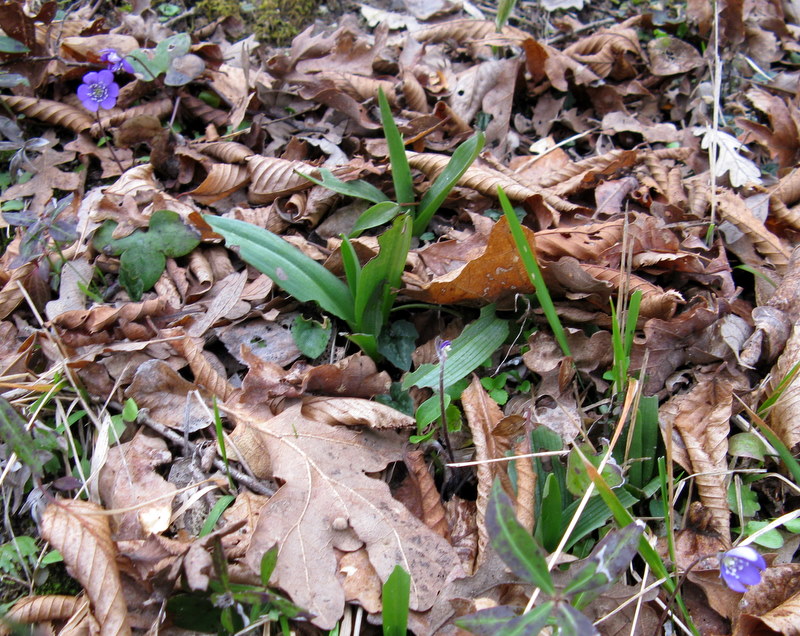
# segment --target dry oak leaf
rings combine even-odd
[[[82,585],[91,601],[93,612],[99,624],[101,636],[111,636],[131,634],[127,608],[123,595],[119,571],[116,563],[117,549],[111,538],[109,518],[100,507],[95,504],[78,500],[57,499],[44,510],[41,525],[42,536],[62,554],[69,573]]]
[[[733,636],[748,636],[756,634],[779,634],[787,636],[797,636],[800,632],[798,628],[800,624],[800,564],[791,563],[771,566],[763,572],[760,584],[750,587],[744,595],[740,607],[744,610],[734,623]]]
[[[88,600],[83,596],[49,595],[25,597],[16,602],[12,608],[5,614],[4,619],[13,623],[34,624],[39,624],[49,621],[65,621],[73,617],[79,612],[88,609]]]
[[[365,545],[371,564],[384,582],[397,564],[411,574],[410,608],[417,610],[429,609],[447,578],[462,575],[457,554],[450,544],[423,524],[392,496],[386,483],[366,475],[383,470],[389,463],[401,460],[405,438],[393,432],[328,425],[303,417],[301,404],[295,404],[277,416],[265,421],[240,420],[237,429],[246,428],[248,440],[238,438],[236,447],[255,470],[259,454],[269,454],[272,476],[284,484],[263,508],[247,554],[247,562],[255,572],[259,572],[262,555],[273,545],[279,545],[278,559],[272,582],[288,592],[294,602],[316,616],[313,622],[323,629],[331,629],[344,612],[345,593],[337,577],[337,561],[334,548],[351,552]]]
[[[770,417],[770,423],[774,432],[789,449],[793,449],[800,441],[800,376],[795,375],[773,407]],[[774,365],[771,375],[773,379],[770,388],[771,392],[776,390],[779,383],[791,373],[793,368],[800,359],[800,326],[796,323],[782,353]]]
[[[726,483],[728,438],[733,399],[733,381],[720,373],[704,377],[687,393],[675,395],[659,409],[659,419],[664,437],[673,436],[673,459],[695,477],[701,502],[710,512],[713,518],[712,528],[719,533],[721,540],[726,547],[730,544],[730,509],[727,502],[727,490]]]

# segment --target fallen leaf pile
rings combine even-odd
[[[642,453],[653,481],[626,490],[635,515],[654,519],[670,508],[677,542],[670,555],[660,518],[649,525],[668,565],[687,575],[682,594],[702,634],[797,633],[800,611],[794,529],[782,529],[762,583],[739,595],[723,586],[716,562],[693,563],[698,555],[715,556],[765,522],[798,510],[798,485],[760,431],[776,436],[791,452],[800,442],[800,250],[800,112],[798,108],[800,13],[795,2],[721,2],[717,35],[710,2],[660,8],[631,3],[519,2],[507,25],[496,27],[494,3],[406,0],[403,11],[349,3],[298,34],[285,49],[257,42],[242,14],[205,16],[202,8],[134,1],[125,9],[44,3],[35,15],[19,0],[0,3],[2,203],[5,251],[0,259],[1,396],[25,417],[3,417],[38,443],[42,457],[26,463],[10,433],[0,440],[3,496],[17,531],[37,534],[23,510],[31,509],[42,539],[59,552],[74,583],[63,595],[47,595],[16,586],[6,602],[8,621],[116,635],[181,626],[178,608],[188,598],[223,616],[222,585],[243,586],[305,628],[331,630],[354,617],[381,624],[382,586],[398,564],[411,575],[409,628],[416,634],[458,634],[454,619],[490,606],[524,607],[533,588],[520,585],[492,550],[486,515],[492,483],[499,479],[522,526],[552,551],[544,524],[548,474],[564,473],[573,445],[599,456],[625,420],[614,378],[614,325],[632,293],[642,293],[627,369],[644,397],[654,396],[661,439]],[[453,340],[490,304],[508,325],[508,340],[458,388],[461,428],[450,433],[454,445],[408,439],[426,433],[411,414],[434,393],[428,388],[401,389],[404,369],[355,351],[343,323],[333,320],[330,346],[315,360],[303,354],[291,332],[298,318],[325,319],[316,305],[298,303],[275,281],[245,263],[203,222],[203,213],[246,221],[275,233],[344,279],[341,245],[367,205],[311,182],[327,169],[344,182],[363,180],[392,196],[392,169],[376,103],[382,89],[403,137],[419,198],[445,168],[454,150],[483,122],[487,144],[409,252],[392,321],[406,320],[417,335],[405,356],[414,368],[437,361],[437,338]],[[664,590],[647,591],[638,569],[583,609],[601,634],[651,634],[670,599]],[[535,294],[496,196],[500,185],[516,208],[563,327],[572,357],[565,357]],[[104,69],[109,48],[134,65],[114,75],[121,88],[114,108],[91,113],[75,94],[86,72]],[[587,554],[612,522],[610,510],[593,497],[598,521],[568,543],[564,559]],[[350,241],[363,264],[379,249],[374,230]],[[671,503],[662,501],[656,462],[660,455],[676,487]],[[572,514],[581,494],[564,491],[554,508]],[[614,469],[626,476],[639,461],[622,448]],[[274,548],[277,560],[267,583],[259,577]],[[742,451],[742,434],[764,451]],[[8,514],[0,543],[12,545]],[[119,415],[135,402],[139,418]],[[60,489],[57,476],[77,481]]]

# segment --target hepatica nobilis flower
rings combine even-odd
[[[132,65],[115,49],[109,48],[101,50],[101,61],[107,64],[109,69],[113,72],[117,72],[122,70],[133,75],[134,71]]]
[[[99,108],[108,109],[113,108],[116,102],[120,89],[118,85],[114,82],[114,74],[109,70],[102,70],[97,72],[89,72],[83,78],[83,84],[77,88],[77,94],[83,105],[87,109],[93,112],[97,112]]]
[[[737,592],[745,592],[747,586],[759,584],[761,580],[761,572],[766,569],[766,564],[764,559],[758,551],[749,546],[740,546],[720,554],[719,558],[720,568],[720,576],[729,588]]]

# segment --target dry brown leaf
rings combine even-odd
[[[181,93],[181,107],[185,109],[190,113],[192,117],[196,118],[207,124],[212,124],[221,130],[230,124],[230,114],[228,111],[212,107],[204,101],[192,95],[185,93]]]
[[[624,28],[621,24],[582,38],[565,49],[564,53],[579,62],[589,67],[594,73],[603,78],[610,76],[618,80],[634,77],[637,72],[626,58],[627,54],[633,54],[639,58],[643,57],[636,30],[632,28]]]
[[[24,281],[35,272],[37,266],[35,262],[29,262],[13,270],[11,275],[5,283],[0,291],[0,319],[3,319],[12,313],[24,298],[20,286],[24,287]]]
[[[469,425],[475,447],[475,461],[481,462],[476,467],[478,483],[477,506],[478,550],[476,564],[477,568],[486,560],[489,535],[485,520],[490,494],[495,478],[499,478],[506,492],[513,500],[515,494],[504,463],[486,462],[504,456],[511,447],[511,442],[507,436],[496,435],[495,429],[503,418],[503,413],[498,405],[488,394],[481,384],[477,376],[473,376],[471,383],[464,391],[461,398],[465,417]]]
[[[167,98],[148,101],[139,105],[124,109],[116,109],[104,114],[100,121],[100,127],[95,121],[92,125],[91,132],[94,137],[100,137],[110,127],[120,125],[127,121],[131,121],[135,118],[146,116],[152,117],[158,120],[171,114],[174,107],[173,99]]]
[[[221,199],[246,186],[249,182],[250,177],[246,166],[237,164],[229,164],[217,163],[212,166],[205,179],[194,189],[186,193],[200,203],[204,205],[209,205]]]
[[[145,435],[139,431],[132,441],[114,446],[108,451],[107,461],[99,473],[98,491],[102,500],[107,507],[112,509],[138,507],[134,510],[114,517],[114,537],[120,540],[141,539],[150,534],[160,534],[169,527],[176,487],[158,474],[155,469],[172,461],[172,456],[163,439]]]
[[[4,619],[13,622],[25,624],[43,623],[50,621],[65,621],[74,616],[88,605],[88,601],[85,597],[79,596],[51,595],[25,597],[16,602],[10,610],[5,614]]]
[[[650,59],[650,69],[653,74],[659,76],[677,75],[688,72],[705,64],[703,57],[693,46],[677,38],[667,36],[653,39],[648,43],[648,55]]]
[[[445,539],[450,539],[450,529],[445,514],[445,510],[439,493],[428,465],[425,460],[425,456],[423,450],[410,450],[405,455],[404,459],[411,480],[416,487],[423,522],[430,528]]]
[[[125,393],[126,397],[134,399],[140,408],[148,408],[150,416],[164,425],[192,433],[209,426],[213,420],[208,409],[198,402],[198,397],[202,399],[206,397],[195,384],[187,381],[162,360],[151,360],[139,366],[131,383]]]
[[[763,572],[761,583],[748,589],[744,595],[738,609],[742,613],[735,617],[733,636],[750,636],[754,634],[779,634],[787,636],[797,636],[800,622],[800,564],[790,563],[791,564],[773,565]]]
[[[205,354],[202,344],[202,339],[184,336],[179,339],[171,340],[170,344],[188,363],[194,377],[195,384],[224,401],[232,395],[234,389],[223,375],[218,372],[211,364]],[[168,338],[172,332],[165,332],[161,334]]]
[[[531,457],[521,457],[514,461],[517,475],[517,490],[515,500],[515,513],[520,524],[532,535],[535,527],[535,501],[537,478],[536,474]],[[530,440],[530,436],[526,435],[521,440],[514,444],[513,455],[526,455],[532,452]]]
[[[377,366],[373,360],[362,353],[358,353],[347,357],[335,363],[312,367],[301,374],[301,384],[303,392],[308,391],[343,397],[368,398],[388,392],[391,384],[391,379],[386,371],[378,372]]]
[[[237,142],[225,141],[213,142],[198,144],[197,148],[204,153],[226,163],[245,163],[247,158],[255,154],[248,146]]]
[[[739,196],[729,190],[725,189],[718,194],[719,211],[724,219],[732,223],[751,240],[754,246],[779,272],[783,272],[790,258],[790,251],[783,240],[768,230]]]
[[[460,43],[474,45],[477,41],[494,38],[498,35],[495,23],[487,20],[462,19],[453,20],[420,29],[413,33],[413,37],[419,42],[436,43],[448,40],[454,40]],[[529,35],[519,29],[506,25],[501,31],[501,35],[507,38],[519,41],[529,39]]]
[[[377,402],[357,398],[335,397],[305,397],[302,403],[302,413],[304,417],[324,424],[333,425],[339,424],[347,426],[366,426],[378,429],[394,429],[411,428],[415,426],[415,419],[406,415],[395,409]]]
[[[772,197],[776,198],[787,205],[791,205],[800,200],[800,168],[796,168],[792,172],[781,178],[777,184],[771,189],[770,193]]]
[[[731,380],[722,374],[703,377],[688,393],[675,395],[659,408],[660,425],[665,439],[671,438],[678,443],[673,443],[673,459],[694,476],[700,499],[713,516],[713,529],[718,532],[724,545],[730,546],[730,509],[728,505],[726,481],[728,439],[733,398],[733,388]]]
[[[770,416],[770,423],[775,433],[789,449],[793,449],[800,441],[800,374],[795,374],[792,380],[785,388],[782,394],[773,407]],[[783,351],[773,367],[771,373],[772,380],[769,390],[774,391],[777,387],[790,373],[795,364],[800,360],[800,327],[796,323]]]
[[[763,90],[752,88],[746,92],[747,99],[760,111],[769,117],[770,127],[739,117],[735,120],[738,126],[749,132],[756,140],[769,150],[771,157],[778,162],[781,170],[794,166],[800,149],[800,135],[798,129],[799,121],[794,107],[789,108],[784,100]],[[750,142],[746,134],[741,140],[744,144]]]
[[[342,584],[347,602],[356,601],[368,612],[372,614],[380,613],[382,608],[382,582],[369,559],[369,554],[363,547],[355,551],[341,553],[337,550],[338,562],[338,572],[342,579]]]
[[[312,182],[297,172],[320,178],[316,168],[302,161],[292,161],[259,155],[247,158],[247,165],[250,176],[250,184],[248,190],[248,197],[251,203],[259,205],[268,203],[279,197],[312,187]]]
[[[43,122],[67,128],[78,134],[92,127],[93,121],[87,112],[61,102],[39,99],[31,97],[2,95],[0,100],[14,111]]]
[[[76,500],[57,499],[48,505],[42,516],[41,529],[42,535],[55,549],[59,550],[70,573],[84,588],[91,602],[94,615],[100,625],[100,636],[114,636],[130,634],[128,611],[123,595],[119,572],[116,562],[117,549],[112,540],[108,517],[100,507],[92,503]]]
[[[398,563],[412,576],[410,606],[421,611],[430,607],[445,580],[458,567],[456,553],[447,542],[414,517],[405,507],[392,498],[385,482],[365,476],[384,469],[389,462],[402,460],[403,440],[394,433],[326,425],[303,417],[301,405],[293,405],[276,417],[265,421],[251,421],[246,417],[238,422],[237,430],[243,426],[258,445],[248,448],[239,442],[238,447],[252,468],[265,452],[271,461],[273,476],[284,483],[262,511],[247,557],[248,564],[258,573],[263,552],[276,543],[280,546],[277,565],[272,581],[289,593],[293,601],[316,615],[313,622],[324,629],[332,629],[344,609],[344,592],[336,578],[336,558],[333,547],[349,552],[365,545],[372,564],[383,582]]]

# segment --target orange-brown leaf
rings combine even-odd
[[[221,199],[246,186],[249,182],[250,177],[246,166],[237,164],[215,163],[211,168],[206,177],[195,189],[188,192],[196,201],[204,205],[209,205]]]
[[[67,128],[77,133],[83,132],[92,126],[93,120],[88,113],[75,107],[59,102],[34,98],[30,97],[2,95],[0,99],[14,111],[43,122]]]

